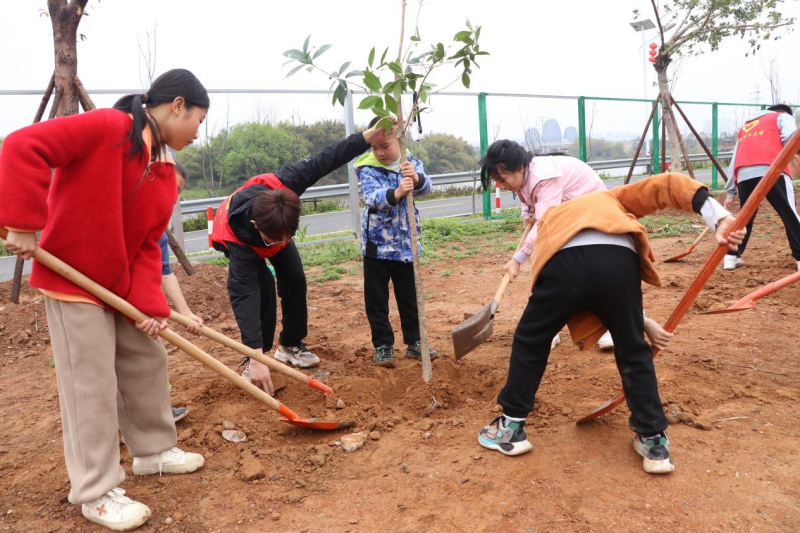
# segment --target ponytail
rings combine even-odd
[[[484,156],[480,161],[481,169],[480,177],[483,190],[487,191],[491,189],[492,175],[500,168],[506,171],[514,171],[529,164],[532,160],[533,156],[517,143],[510,140],[498,140],[491,145]]]
[[[150,126],[151,133],[154,147],[158,147],[157,158],[161,156],[160,148],[162,144],[161,132],[156,121],[145,110],[166,103],[172,103],[176,97],[183,97],[185,101],[187,110],[195,106],[206,109],[210,107],[210,99],[207,91],[197,78],[189,71],[184,69],[174,69],[166,72],[153,81],[149,90],[144,93],[127,95],[121,98],[114,104],[113,108],[131,114],[134,123],[124,143],[132,142],[131,147],[126,153],[131,159],[145,157],[145,148],[142,133],[146,126]]]

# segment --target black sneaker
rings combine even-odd
[[[390,346],[380,346],[376,348],[376,352],[374,358],[374,363],[379,366],[389,368],[395,368],[395,359],[393,353],[393,348]]]
[[[412,344],[408,345],[405,353],[405,357],[421,361],[421,341],[416,341]],[[429,347],[429,352],[431,361],[432,361],[438,358],[438,352],[435,350]]]
[[[670,455],[670,443],[665,431],[656,435],[647,437],[637,434],[634,439],[633,446],[635,451],[643,457],[643,467],[645,472],[653,474],[666,474],[675,471],[675,466]]]
[[[504,425],[504,416],[501,415],[480,430],[478,438],[479,444],[485,448],[495,450],[509,456],[520,455],[533,449],[532,445],[527,439],[526,433],[524,429],[525,421],[512,422],[507,426]]]
[[[189,411],[188,407],[182,406],[184,407],[172,407],[172,413],[174,422],[178,422],[187,416]]]

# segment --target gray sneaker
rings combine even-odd
[[[421,361],[422,357],[421,354],[421,341],[416,341],[412,344],[408,345],[405,353],[405,357]],[[429,347],[429,353],[431,361],[438,359],[438,352],[434,349]]]
[[[305,368],[313,367],[319,365],[320,359],[308,350],[302,342],[296,347],[279,345],[274,354],[274,358],[283,363],[290,363],[294,366]]]
[[[376,352],[374,356],[374,363],[379,366],[387,368],[395,368],[395,359],[393,353],[393,348],[390,346],[380,346],[376,348]]]
[[[181,407],[172,407],[172,413],[174,422],[178,422],[187,416],[189,411],[188,407],[183,406]]]
[[[522,454],[532,450],[533,446],[528,440],[524,429],[525,421],[512,422],[507,426],[504,425],[504,416],[501,415],[480,430],[478,438],[479,444],[485,448],[498,451],[506,455],[513,456]]]
[[[647,473],[656,474],[666,474],[674,471],[675,467],[670,454],[670,442],[665,431],[653,436],[647,437],[637,434],[634,439],[633,446],[635,451],[643,457],[643,468]]]

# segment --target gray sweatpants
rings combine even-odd
[[[153,455],[176,445],[176,431],[170,408],[167,381],[167,356],[162,343],[149,337],[127,322],[122,315],[109,313],[92,304],[60,301],[46,297],[45,302],[55,364],[61,412],[65,459],[71,487],[68,499],[73,504],[85,503],[96,499],[122,482],[126,476],[120,462],[118,432],[120,428],[131,456]]]

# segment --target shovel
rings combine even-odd
[[[286,418],[280,420],[294,426],[324,430],[335,430],[354,426],[353,422],[319,422],[314,419],[302,419],[289,408],[243,378],[235,372],[173,331],[168,328],[160,331],[160,336],[179,348],[241,389],[247,392],[284,416]],[[88,292],[137,323],[150,318],[128,302],[90,279],[40,247],[36,247],[32,257],[42,264]],[[0,227],[0,239],[5,240],[8,234],[7,228]]]
[[[766,174],[750,195],[748,200],[738,214],[728,233],[742,229],[753,216],[761,203],[773,186],[792,157],[800,151],[800,135],[794,135],[789,140],[772,164]],[[728,249],[727,245],[718,244],[664,326],[665,331],[673,333],[680,321],[692,305],[707,281],[714,272]],[[624,392],[604,403],[593,412],[579,420],[578,424],[592,420],[609,412],[626,400]],[[653,349],[653,358],[660,352]]]
[[[510,277],[507,272],[503,278],[500,285],[491,302],[469,317],[465,316],[466,320],[451,330],[455,356],[457,361],[484,342],[493,334],[493,318],[496,313],[505,291],[510,281]],[[516,251],[518,252],[534,224],[529,222],[518,243]]]
[[[278,361],[271,357],[268,357],[212,329],[202,325],[198,330],[205,336],[239,352],[240,353],[257,361],[269,367],[271,370],[279,372],[326,394],[332,394],[334,389],[314,378]],[[169,319],[179,324],[187,327],[192,325],[192,321],[187,317],[172,310]]]
[[[664,261],[666,263],[670,262],[674,262],[682,259],[691,253],[699,242],[709,232],[710,228],[707,226],[694,242],[690,245],[686,252],[675,256]]]
[[[800,271],[768,284],[747,295],[734,303],[726,309],[707,311],[701,314],[719,314],[737,312],[756,308],[755,301],[761,298],[769,295],[789,285],[800,281]]]

